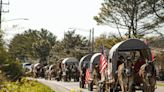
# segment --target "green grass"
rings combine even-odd
[[[164,83],[157,83],[157,86],[164,86]]]
[[[24,79],[21,80],[21,82],[5,82],[3,87],[0,91],[1,92],[55,92],[48,87],[36,81],[32,80],[28,80],[24,78]]]

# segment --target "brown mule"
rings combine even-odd
[[[118,81],[121,87],[122,92],[128,92],[126,91],[131,92],[132,92],[132,88],[134,87],[132,87],[134,79],[134,73],[133,75],[134,72],[133,67],[134,67],[132,62],[131,59],[128,59],[126,60],[121,64],[118,66]]]
[[[98,80],[99,82],[101,78],[101,76],[99,72],[99,66],[97,65],[95,65],[93,71],[93,84],[96,85],[98,84]]]
[[[144,88],[144,92],[154,92],[155,91],[156,77],[156,71],[154,66],[152,62],[148,61],[147,63],[142,65],[139,71],[139,75],[142,81]]]

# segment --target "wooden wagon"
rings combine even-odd
[[[93,86],[98,84],[96,83],[98,82],[100,78],[99,74],[99,70],[98,65],[99,67],[100,57],[101,53],[96,53],[94,54],[93,54],[88,64],[88,67],[86,71],[85,84],[88,85],[88,90],[91,91],[93,90]],[[88,75],[90,76],[87,76]]]
[[[78,81],[79,79],[79,73],[78,69],[79,61],[74,57],[71,57],[63,59],[62,64],[62,75],[63,73],[62,77],[63,75],[63,80],[66,81],[71,81],[72,77],[73,78],[75,82],[75,80]],[[76,69],[77,70],[73,71],[74,67]]]
[[[152,61],[152,56],[151,51],[148,45],[142,41],[138,39],[130,39],[123,41],[116,44],[110,49],[108,59],[108,64],[107,73],[103,76],[106,78],[101,78],[101,82],[100,80],[98,90],[100,92],[104,92],[105,90],[109,92],[114,92],[121,91],[120,84],[119,86],[118,79],[118,69],[119,63],[120,65],[119,58],[120,56],[127,57],[131,57],[134,64],[134,70],[136,75],[135,76],[133,86],[133,91],[138,90],[143,90],[143,85],[138,75],[138,72],[141,66],[146,63],[145,61],[147,60]],[[112,77],[115,81],[113,82],[111,82]]]
[[[90,60],[92,56],[92,54],[88,54],[84,56],[80,59],[79,66],[80,75],[79,82],[80,88],[84,88],[85,82],[85,78],[86,70],[88,67]]]

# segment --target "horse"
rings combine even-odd
[[[118,81],[121,87],[122,92],[128,92],[126,91],[131,92],[133,91],[133,87],[132,87],[134,80],[134,69],[132,68],[134,68],[131,58],[128,58],[124,60],[123,63],[118,66],[118,77],[117,81]]]
[[[155,65],[154,67],[153,62],[149,61],[146,62],[146,63],[141,66],[139,72],[139,76],[143,84],[144,88],[144,92],[154,92],[155,90],[156,78],[156,74]]]

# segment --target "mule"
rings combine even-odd
[[[56,77],[57,73],[56,75],[57,69],[56,68],[56,64],[52,64],[54,65],[50,65],[48,71],[48,79],[50,80],[54,77]]]
[[[43,67],[44,73],[44,77],[47,81],[48,78],[49,66],[48,64],[47,66],[45,66]]]
[[[79,74],[80,74],[77,66],[75,65],[73,65],[71,71],[72,75],[71,78],[74,79],[75,83],[77,81],[79,81]]]
[[[62,69],[58,68],[57,71],[57,73],[55,74],[57,74],[55,78],[57,81],[61,81],[62,79]]]
[[[121,87],[121,91],[124,92],[128,92],[126,91],[131,92],[133,91],[134,74],[134,70],[133,67],[134,67],[132,62],[130,58],[126,58],[128,59],[125,59],[123,63],[118,66],[118,81]]]
[[[143,84],[144,92],[154,92],[155,91],[156,77],[156,72],[155,67],[152,62],[148,61],[147,60],[146,64],[143,64],[140,69],[139,72],[139,76]]]
[[[93,69],[93,84],[95,85],[99,84],[98,83],[99,80],[100,82],[101,76],[99,72],[99,66],[97,65],[95,65]]]

